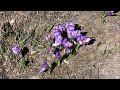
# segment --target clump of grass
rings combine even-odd
[[[3,24],[1,31],[2,32],[1,35],[2,33],[1,39],[2,37],[1,41],[1,45],[0,50],[1,48],[0,52],[1,52],[0,54],[4,61],[5,60],[13,60],[20,61],[17,63],[20,63],[21,67],[25,67],[24,68],[30,64],[28,64],[29,62],[29,48],[28,46],[32,47],[33,49],[35,48],[39,49],[39,46],[37,46],[41,43],[35,38],[37,38],[35,30],[32,30],[30,34],[27,34],[27,32],[22,30],[22,27],[21,29],[17,28],[15,29],[17,30],[13,30],[12,25],[11,26],[9,22],[7,22]],[[15,46],[19,46],[18,48],[18,52],[17,49],[15,47]],[[25,58],[26,56],[27,58],[27,59]]]

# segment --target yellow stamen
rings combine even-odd
[[[85,37],[82,41],[82,42],[86,42],[87,39]]]

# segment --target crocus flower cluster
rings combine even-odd
[[[88,44],[91,40],[91,38],[87,36],[85,36],[81,34],[81,30],[76,30],[75,25],[75,24],[71,22],[67,22],[66,24],[65,22],[65,25],[60,24],[59,23],[57,27],[53,27],[52,30],[53,31],[49,34],[47,34],[45,38],[46,38],[46,41],[51,42],[49,41],[54,40],[54,42],[50,45],[52,46],[48,46],[46,50],[47,50],[47,52],[51,54],[55,54],[56,58],[61,58],[61,54],[60,50],[57,49],[56,51],[56,48],[63,47],[65,50],[67,55],[68,54],[71,52],[72,47],[74,47],[74,44],[78,44],[83,45]]]
[[[115,11],[107,11],[106,14],[106,16],[115,16]]]

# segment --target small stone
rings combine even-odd
[[[116,76],[115,79],[119,79],[119,76]]]
[[[37,76],[32,76],[34,77],[30,77],[30,79],[39,79],[39,77]]]
[[[65,60],[64,59],[64,64],[65,62],[68,66],[69,62],[70,61]]]
[[[31,51],[31,54],[33,54],[37,51]]]
[[[8,22],[12,25],[13,25],[15,20],[13,19],[10,21]]]

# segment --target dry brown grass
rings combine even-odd
[[[82,46],[78,51],[79,53],[68,60],[69,64],[63,63],[60,66],[56,67],[52,74],[49,74],[49,72],[47,72],[43,74],[39,72],[41,67],[40,62],[44,60],[52,60],[52,57],[51,57],[46,54],[41,50],[41,53],[37,54],[31,58],[33,58],[33,63],[25,69],[21,69],[19,66],[19,63],[15,63],[17,62],[13,60],[2,61],[1,65],[4,69],[5,74],[8,78],[27,79],[25,78],[30,79],[34,78],[41,79],[95,79],[110,78],[114,79],[115,78],[119,78],[120,76],[120,63],[119,59],[120,55],[120,19],[118,16],[114,17],[115,16],[107,17],[105,18],[106,22],[104,24],[102,21],[101,14],[97,11],[69,11],[71,12],[65,11],[59,11],[61,12],[55,11],[56,12],[50,11],[21,11],[9,11],[6,12],[0,12],[0,27],[2,27],[2,24],[13,19],[15,20],[14,24],[13,25],[13,30],[20,29],[27,32],[25,33],[28,34],[34,29],[36,30],[36,34],[39,35],[39,41],[42,43],[40,44],[44,43],[44,36],[46,32],[45,29],[47,27],[48,23],[54,24],[63,23],[63,24],[67,21],[71,21],[81,26],[83,32],[88,32],[88,36],[94,37],[96,40],[93,45],[86,46]],[[33,52],[33,49],[28,45],[30,52]],[[37,48],[35,49],[34,47],[34,51],[38,49]],[[97,45],[101,42],[99,46]]]

